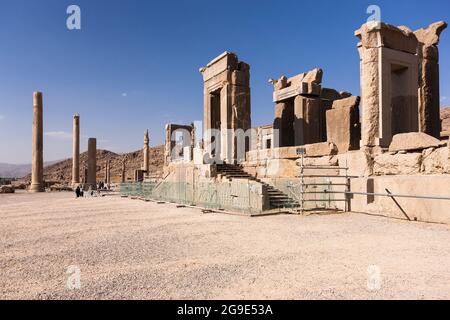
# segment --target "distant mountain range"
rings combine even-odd
[[[31,164],[14,164],[0,163],[0,177],[3,178],[20,178],[25,176],[31,173]],[[60,160],[57,161],[45,162],[43,167],[49,166],[55,163],[60,162]]]
[[[105,150],[97,150],[97,175],[100,180],[104,177],[104,170],[105,164],[109,159],[111,162],[111,171],[112,181],[116,182],[121,180],[122,166],[122,161],[126,160],[126,173],[128,178],[134,178],[134,170],[142,168],[143,162],[143,155],[142,150],[139,150],[124,154],[118,154]],[[72,170],[72,158],[62,160],[49,162],[44,162],[44,179],[47,181],[54,181],[68,184],[71,180]],[[19,165],[0,163],[0,178],[18,178],[23,181],[30,181],[31,177],[31,164]],[[164,159],[164,146],[150,147],[150,169],[152,173],[157,176],[162,174]],[[87,152],[80,153],[80,175],[83,176],[85,167],[87,162]]]

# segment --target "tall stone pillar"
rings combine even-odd
[[[126,181],[126,162],[127,161],[123,160],[122,165],[122,173],[121,177],[122,179],[122,183],[125,183]]]
[[[73,117],[73,148],[72,171],[72,186],[76,187],[80,182],[80,117],[78,113],[76,113]]]
[[[41,92],[33,92],[33,118],[32,141],[32,170],[30,192],[44,192],[45,188],[43,178],[43,101]]]
[[[148,176],[149,174],[150,169],[149,160],[150,155],[149,152],[149,138],[148,129],[147,129],[144,134],[144,140],[143,155],[143,159],[144,163],[143,164],[143,170],[145,171],[145,175]]]
[[[107,163],[107,170],[106,183],[109,184],[111,183],[111,160],[108,160]]]
[[[88,169],[87,182],[87,186],[84,188],[86,189],[89,187],[94,190],[96,189],[96,171],[97,167],[96,160],[96,138],[89,138],[88,143]]]
[[[418,54],[419,58],[419,89],[418,93],[419,113],[419,130],[429,135],[440,138],[441,125],[440,116],[440,99],[439,76],[439,54],[438,45],[441,32],[447,28],[447,23],[442,21],[431,24],[428,28],[420,29],[414,32],[419,42]]]
[[[104,178],[104,182],[106,185],[108,178],[108,161],[106,161],[105,164]]]

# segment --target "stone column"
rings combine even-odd
[[[89,138],[88,143],[88,168],[87,185],[85,189],[86,189],[90,186],[94,191],[96,188],[96,171],[97,167],[96,160],[96,138]]]
[[[108,171],[108,163],[106,160],[105,165],[104,177],[104,181],[105,185],[107,183]]]
[[[149,138],[148,129],[147,129],[144,134],[144,138],[143,157],[143,161],[144,161],[143,165],[143,169],[146,173],[145,174],[147,177],[149,174],[150,167],[149,162]]]
[[[33,118],[32,141],[32,170],[30,192],[44,192],[45,188],[43,178],[43,101],[41,92],[33,92]]]
[[[108,160],[107,163],[107,170],[106,183],[109,184],[111,183],[111,160]]]
[[[86,164],[84,168],[84,172],[83,183],[85,184],[87,183],[88,171],[87,166],[86,168]]]
[[[72,186],[75,187],[79,184],[80,184],[80,169],[79,165],[80,159],[80,117],[78,113],[76,113],[73,117],[73,148],[72,171]]]
[[[123,160],[122,165],[122,183],[125,183],[126,181],[126,162],[127,161]]]

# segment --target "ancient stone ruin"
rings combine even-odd
[[[34,92],[33,97],[33,119],[32,142],[32,170],[30,192],[45,192],[45,187],[43,177],[43,98],[41,92]]]
[[[448,208],[448,202],[435,200],[432,204],[410,200],[374,197],[368,195],[394,191],[401,194],[425,194],[436,184],[450,191],[450,147],[441,135],[439,115],[439,60],[438,49],[439,37],[448,24],[440,21],[415,32],[404,26],[399,27],[379,22],[368,22],[354,32],[359,41],[361,97],[353,96],[350,92],[323,87],[324,71],[319,68],[290,77],[282,76],[278,79],[268,81],[273,85],[274,119],[272,124],[251,129],[250,106],[250,66],[239,60],[236,54],[225,52],[200,69],[204,83],[204,113],[203,136],[195,142],[195,125],[166,125],[165,179],[152,194],[163,199],[168,191],[176,201],[211,205],[212,194],[202,184],[214,189],[216,207],[236,211],[262,211],[291,207],[304,207],[307,201],[313,201],[312,207],[324,204],[326,197],[329,206],[339,209],[382,214],[392,216],[438,222],[450,222],[450,213],[442,215],[443,207]],[[324,199],[305,199],[308,194],[319,194]],[[346,190],[359,191],[368,196],[346,193]],[[183,199],[178,187],[184,183]],[[431,213],[425,206],[431,206],[436,210]],[[239,149],[244,149],[244,156],[239,155]],[[342,194],[344,199],[340,200],[338,194]],[[308,174],[309,168],[316,171]],[[178,189],[171,188],[176,183]]]
[[[142,168],[134,170],[133,192],[152,199],[198,206],[209,209],[257,214],[283,210],[294,212],[309,210],[340,210],[379,214],[403,219],[450,223],[449,199],[450,181],[450,144],[447,133],[441,132],[439,84],[439,39],[447,23],[437,22],[415,32],[404,26],[396,26],[373,21],[362,25],[355,33],[360,60],[360,75],[361,97],[342,90],[322,86],[324,71],[318,68],[289,77],[282,76],[276,80],[268,80],[273,87],[274,119],[270,124],[251,128],[250,66],[233,53],[224,52],[199,70],[203,78],[204,111],[202,129],[196,124],[167,124],[165,128],[164,178],[156,181],[151,175],[149,137],[148,130],[144,131],[144,148],[138,152],[142,159]],[[34,95],[32,192],[44,191],[43,164],[42,94],[37,91]],[[82,181],[95,190],[97,179],[97,147],[95,137],[88,140],[88,158]],[[73,119],[73,145],[72,186],[80,184],[80,117],[76,114]],[[120,178],[124,187],[129,186],[126,182],[126,158],[121,160]],[[111,184],[111,159],[105,162],[105,183]],[[435,201],[419,201],[419,197],[406,199],[405,195],[427,195]]]
[[[250,66],[246,63],[239,60],[236,54],[225,52],[200,69],[204,83],[204,121],[203,125],[204,133],[204,146],[212,158],[228,163],[234,163],[237,158],[238,146],[236,135],[236,131],[250,129],[251,125],[250,102]],[[248,152],[248,145],[244,149]]]

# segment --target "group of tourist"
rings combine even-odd
[[[76,198],[83,197],[85,197],[85,192],[86,190],[86,195],[94,196],[94,191],[90,185],[88,186],[81,184],[80,185],[76,187],[75,192]],[[101,182],[97,183],[96,188],[97,194],[100,194],[100,191],[103,190],[110,190],[110,184],[100,181]]]

